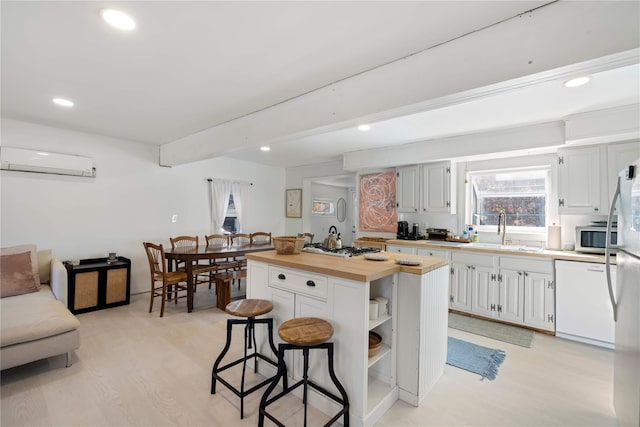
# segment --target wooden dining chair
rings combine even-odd
[[[225,272],[230,272],[236,270],[239,266],[238,262],[227,257],[210,259],[211,264],[216,267],[216,273]],[[211,235],[205,235],[205,239],[208,247],[214,247],[219,246],[224,247],[229,246],[230,242],[230,236],[225,234],[213,234]]]
[[[207,246],[228,246],[229,244],[229,235],[223,234],[214,234],[210,235],[205,235],[205,238]]]
[[[250,240],[252,245],[262,245],[271,244],[272,241],[271,238],[272,237],[270,232],[255,232],[250,234]]]
[[[251,244],[251,235],[247,233],[237,233],[231,235],[231,245],[242,246]]]
[[[251,235],[248,233],[237,233],[231,235],[231,246],[246,246],[252,243],[251,239]],[[247,266],[247,259],[243,256],[239,256],[232,259],[238,264],[236,268],[237,271],[242,270],[246,270]],[[241,280],[237,280],[238,286],[239,290],[241,286]]]
[[[217,269],[214,267],[207,261],[206,263],[199,263],[192,266],[193,274],[193,281],[195,285],[206,283],[209,283],[209,290],[214,281],[213,276]],[[199,245],[199,240],[198,236],[178,236],[170,239],[172,250],[181,247],[188,247],[197,248]],[[176,263],[176,269],[181,269],[186,270],[185,262],[178,260]]]
[[[178,236],[176,237],[170,238],[170,241],[172,249],[179,247],[198,247],[198,236]],[[184,260],[176,260],[175,265],[176,269],[184,269]]]
[[[305,245],[308,244],[312,244],[315,235],[312,233],[299,233],[298,236],[301,237],[305,237]]]
[[[163,317],[166,302],[175,301],[176,305],[179,299],[187,297],[187,274],[183,271],[177,271],[169,272],[167,269],[167,262],[165,256],[163,245],[145,242],[143,243],[148,258],[151,276],[151,293],[149,311],[151,314],[153,307],[154,299],[159,296],[161,299],[161,306],[160,317]]]

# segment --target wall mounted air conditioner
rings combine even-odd
[[[45,173],[52,174],[69,175],[85,177],[96,177],[96,169],[93,159],[81,156],[9,147],[0,147],[0,169],[6,170]]]

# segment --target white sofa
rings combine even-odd
[[[37,251],[40,287],[38,291],[19,295],[0,298],[0,364],[2,370],[41,359],[67,353],[67,367],[71,365],[72,352],[79,347],[79,321],[67,308],[67,272],[61,261],[51,256],[51,250]]]

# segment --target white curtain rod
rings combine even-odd
[[[253,186],[253,183],[248,181],[231,180],[227,180],[216,178],[207,178],[208,183],[209,182],[211,182],[215,179],[229,182],[234,183],[247,183],[251,186]]]

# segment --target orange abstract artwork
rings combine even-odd
[[[396,189],[396,173],[392,171],[369,174],[360,176],[359,191],[359,229],[365,231],[374,231],[397,232]]]

